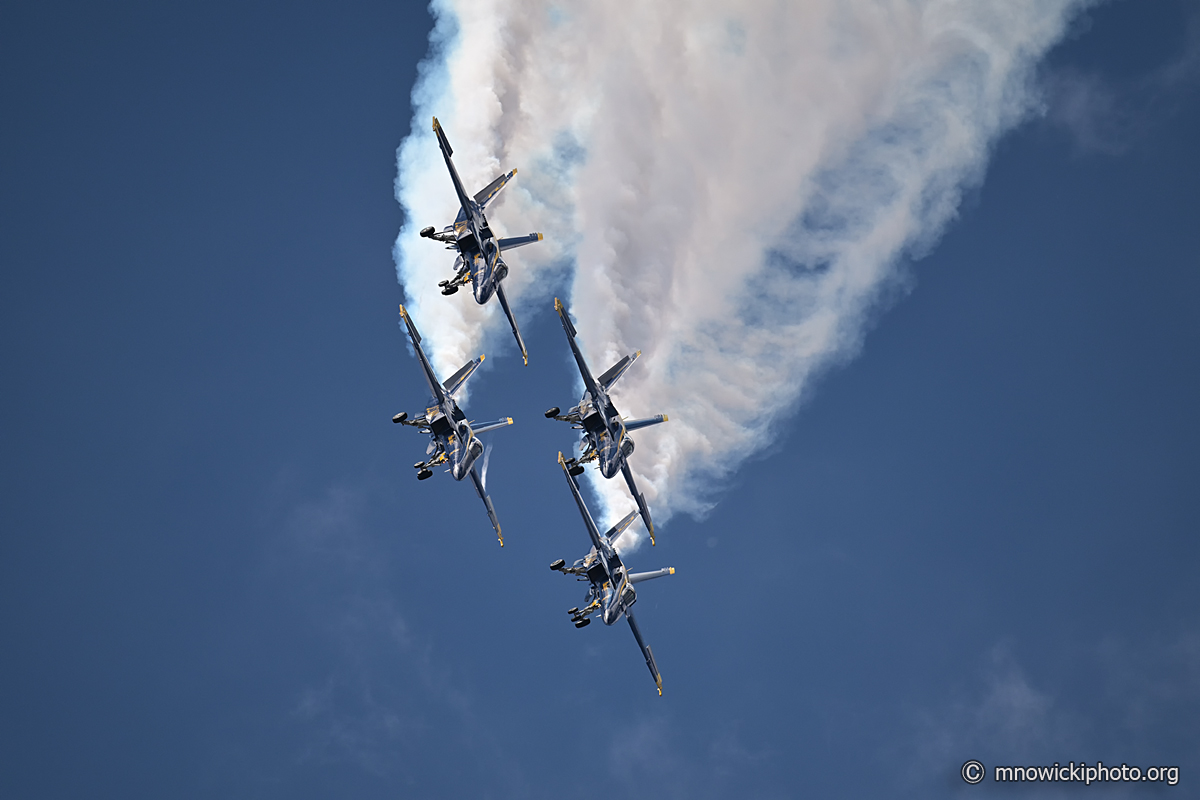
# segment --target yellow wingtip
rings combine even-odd
[[[513,418],[509,417],[508,416],[507,421],[509,425],[513,424]]]
[[[484,361],[486,357],[485,354],[481,354],[479,357],[480,362]]]
[[[562,305],[560,300],[556,296],[555,301],[555,305],[556,311],[560,311],[560,313],[562,309]]]
[[[542,241],[544,237],[543,238],[543,234],[539,232],[538,234],[537,232],[538,241]]]
[[[433,129],[435,130],[439,128],[440,124],[436,116],[432,116],[432,121]]]
[[[399,306],[399,310],[402,317],[408,316],[405,308],[402,303]]]
[[[669,574],[673,575],[675,572],[676,571],[674,567],[669,567]]]
[[[665,422],[669,421],[669,419],[668,415],[664,414],[663,415],[663,422]]]

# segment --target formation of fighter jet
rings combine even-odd
[[[628,460],[635,446],[628,432],[669,420],[666,415],[624,421],[607,393],[641,354],[640,350],[623,358],[595,379],[576,342],[577,332],[561,302],[556,297],[555,304],[585,388],[579,403],[562,415],[557,407],[546,412],[546,417],[567,422],[582,433],[578,456],[566,460],[560,451],[558,459],[593,544],[589,552],[570,567],[560,558],[550,568],[590,583],[583,608],[569,609],[576,628],[586,627],[597,613],[607,626],[626,618],[661,696],[662,680],[649,645],[645,643],[631,611],[637,596],[633,584],[675,573],[674,568],[629,574],[615,547],[616,541],[640,514],[654,545],[654,527],[645,498],[637,488]],[[421,346],[421,337],[403,304],[400,313],[433,398],[422,414],[411,418],[405,412],[394,415],[392,422],[415,427],[430,437],[425,460],[413,465],[421,482],[432,476],[432,468],[445,465],[456,481],[469,475],[483,503],[502,548],[504,543],[496,513],[485,486],[491,446],[485,447],[477,435],[512,424],[512,417],[473,426],[453,398],[483,361],[483,355],[467,363],[444,382],[440,382]],[[517,171],[502,174],[474,196],[467,195],[454,165],[449,141],[435,116],[433,126],[461,207],[454,223],[439,231],[427,226],[419,235],[442,243],[457,253],[454,278],[440,282],[442,295],[451,295],[470,281],[476,301],[482,305],[496,295],[527,365],[528,354],[502,285],[508,271],[501,252],[543,239],[539,232],[513,238],[497,238],[489,226],[483,211]],[[589,462],[596,462],[602,475],[611,480],[620,470],[638,507],[602,536],[589,512],[575,480]]]
[[[401,304],[400,311],[432,395],[432,404],[419,416],[410,419],[406,411],[393,416],[393,422],[414,427],[430,436],[425,460],[415,464],[418,480],[425,480],[432,475],[431,467],[448,464],[448,471],[458,481],[469,475],[486,508],[488,516],[502,547],[503,539],[499,522],[485,486],[489,446],[487,452],[477,435],[512,424],[513,420],[509,417],[472,427],[453,397],[485,359],[483,355],[467,363],[443,383],[439,381],[420,344],[421,338],[406,309]],[[484,458],[481,475],[475,465],[481,454]]]
[[[466,193],[452,160],[452,149],[438,119],[433,117],[433,126],[461,207],[454,223],[437,232],[432,225],[420,231],[420,236],[447,244],[449,249],[458,251],[454,277],[440,282],[443,295],[451,295],[468,282],[472,283],[475,301],[482,306],[495,294],[504,311],[522,354],[524,363],[528,365],[528,353],[505,295],[502,282],[508,274],[508,267],[501,256],[503,251],[542,240],[541,232],[510,238],[497,238],[489,226],[484,213],[485,208],[517,173],[516,169],[501,175],[472,197]]]
[[[556,297],[555,306],[583,380],[584,392],[579,403],[563,415],[557,406],[544,413],[546,417],[571,423],[574,428],[582,431],[579,456],[566,461],[572,476],[583,473],[583,464],[596,460],[602,475],[609,480],[621,471],[637,504],[653,545],[654,541],[654,526],[645,498],[637,488],[628,460],[634,449],[634,441],[627,435],[631,431],[668,421],[667,414],[632,420],[623,420],[608,395],[608,391],[640,356],[641,351],[625,356],[598,378],[594,378],[576,342],[577,332],[561,302]]]
[[[598,613],[606,625],[612,625],[624,616],[627,620],[661,696],[662,692],[662,679],[649,646],[645,642],[630,609],[637,599],[634,584],[647,580],[674,574],[674,568],[669,567],[649,572],[629,574],[614,546],[614,542],[636,517],[639,512],[633,511],[603,535],[599,531],[581,495],[570,467],[560,451],[558,458],[592,542],[592,549],[569,568],[561,558],[550,565],[551,570],[578,576],[578,580],[588,580],[589,587],[583,607],[569,610],[576,627],[581,628],[591,623],[591,615]]]

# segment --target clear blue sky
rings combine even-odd
[[[677,517],[627,562],[635,570],[675,565],[675,577],[643,585],[637,614],[665,678],[660,700],[625,627],[573,629],[565,612],[583,593],[546,564],[583,555],[586,538],[554,459],[570,440],[540,412],[573,402],[575,379],[552,308],[522,321],[532,363],[501,354],[473,380],[472,406],[481,417],[514,416],[517,424],[495,434],[490,484],[507,539],[500,551],[470,486],[412,477],[424,443],[389,417],[419,408],[426,390],[399,327],[392,243],[402,221],[393,194],[396,147],[408,132],[408,98],[431,22],[421,4],[39,3],[7,8],[0,34],[0,332],[0,796],[7,798],[589,798],[607,794],[692,798],[1059,796],[961,783],[959,765],[1088,761],[1181,766],[1181,784],[1161,793],[1191,797],[1200,774],[1200,100],[1196,2],[1125,0],[1095,8],[1044,64],[1049,111],[1001,140],[984,181],[935,250],[909,268],[911,290],[878,315],[861,356],[830,374],[786,426],[773,453],[744,467],[707,520]],[[1090,789],[1097,796],[1158,796],[1151,788]],[[1081,84],[1095,90],[1086,114],[1070,104]]]

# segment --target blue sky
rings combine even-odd
[[[550,305],[522,318],[531,365],[500,349],[472,381],[471,409],[482,418],[512,415],[517,424],[496,433],[489,483],[507,537],[500,551],[470,486],[412,478],[424,442],[389,419],[424,402],[425,387],[398,325],[393,241],[404,220],[393,196],[396,148],[408,132],[408,98],[432,21],[420,4],[304,8],[282,3],[94,6],[47,3],[7,12],[0,55],[5,158],[0,162],[3,364],[0,531],[0,793],[7,797],[593,797],[605,792],[693,798],[1059,796],[961,783],[959,766],[1079,761],[1181,766],[1180,797],[1200,770],[1195,724],[1200,707],[1200,493],[1200,255],[1200,107],[1195,2],[1125,0],[1090,10],[1040,68],[1047,111],[1004,137],[958,218],[871,323],[861,354],[825,375],[767,453],[739,469],[705,520],[679,515],[626,561],[634,570],[676,566],[676,576],[642,586],[637,615],[665,678],[661,700],[625,628],[574,630],[565,614],[583,590],[545,567],[584,554],[586,537],[554,459],[572,441],[540,412],[575,401],[575,374]],[[1155,795],[1153,788],[1089,787],[1100,797]]]

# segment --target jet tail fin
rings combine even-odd
[[[601,375],[597,381],[606,392],[624,373],[641,355],[640,350],[633,354],[625,356]]]
[[[606,532],[605,536],[610,543],[614,542],[632,523],[636,519],[640,512],[636,508],[624,518]]]
[[[474,200],[482,208],[486,206],[491,200],[495,198],[504,187],[508,181],[516,175],[517,169],[501,175],[494,180],[483,189],[474,195]]]
[[[486,356],[482,355],[479,357],[469,362],[461,368],[443,383],[444,388],[449,395],[453,396],[466,382],[473,373],[483,361]]]

